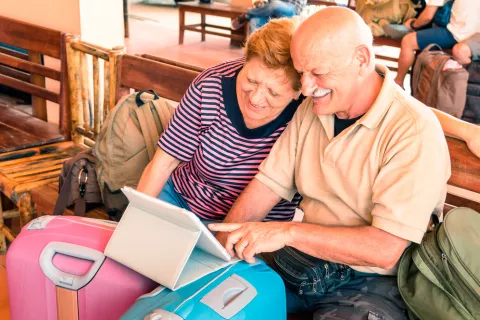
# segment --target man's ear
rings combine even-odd
[[[355,59],[361,76],[365,76],[366,75],[370,72],[369,67],[372,61],[373,54],[368,47],[364,45],[361,45],[356,48]]]

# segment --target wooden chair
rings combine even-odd
[[[20,49],[27,53],[12,50],[4,47],[0,47],[0,85],[20,91],[32,96],[32,115],[22,112],[4,104],[0,103],[0,227],[0,252],[5,250],[5,236],[11,240],[13,233],[3,223],[6,218],[23,217],[20,213],[29,211],[28,200],[13,190],[18,183],[19,190],[32,184],[30,173],[36,168],[22,165],[20,171],[9,171],[8,167],[12,162],[23,163],[22,157],[26,155],[43,154],[57,148],[63,149],[65,140],[69,138],[68,121],[68,97],[65,43],[66,35],[59,31],[41,27],[0,16],[0,42]],[[46,100],[59,104],[59,126],[47,122]],[[48,56],[60,61],[60,69],[56,70],[43,65],[43,59]],[[19,209],[4,211],[2,205],[2,196],[9,198]],[[46,78],[60,83],[60,89],[58,93],[45,88]],[[39,170],[39,175],[44,179],[43,172]],[[11,184],[13,178],[17,184]]]
[[[124,95],[128,94],[133,90],[137,91],[149,89],[155,90],[161,97],[178,102],[193,80],[203,69],[192,65],[148,55],[138,56],[111,52],[111,55],[115,54],[115,71],[110,73],[117,75],[113,84],[109,78],[104,81],[110,81],[108,93],[110,98],[104,98],[105,104],[109,103],[109,108],[115,105]],[[40,186],[32,190],[32,198],[38,215],[51,215],[58,195],[58,182],[54,181],[48,184]],[[84,110],[85,102],[78,97],[88,96],[87,92],[78,96],[79,88],[72,88],[72,92],[77,91],[77,97],[75,102],[72,94],[72,120],[78,112],[77,118],[72,125],[73,131],[72,136],[86,133],[83,139],[90,146],[95,142],[95,126],[85,128],[86,122],[78,119],[82,117],[80,110]],[[109,218],[102,206],[86,213],[88,217],[104,219]],[[71,79],[72,87],[79,83],[84,82],[83,77],[87,75],[77,72],[75,79]],[[75,49],[83,45],[78,44],[71,46]],[[71,210],[66,210],[65,214],[73,214]]]
[[[68,78],[70,86],[70,104],[72,108],[68,111],[69,124],[64,126],[70,130],[67,134],[74,140],[0,154],[0,186],[2,193],[12,200],[18,209],[7,211],[0,215],[0,241],[3,245],[0,250],[5,250],[3,235],[11,242],[15,235],[10,229],[5,226],[3,219],[19,216],[21,227],[27,223],[35,212],[35,208],[31,198],[32,189],[57,182],[63,162],[92,145],[109,108],[115,104],[116,72],[116,58],[123,53],[122,49],[108,50],[84,43],[79,42],[78,38],[73,36],[66,36],[66,51],[68,58]],[[93,94],[90,94],[88,78],[89,73],[87,60],[87,56],[92,56]],[[100,65],[104,65],[105,73],[105,78],[103,90],[100,86]],[[104,91],[104,99],[101,99],[101,91]]]

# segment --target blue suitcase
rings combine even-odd
[[[121,320],[152,320],[217,319],[249,319],[272,319],[279,320],[286,319],[286,301],[284,284],[280,276],[267,266],[263,261],[257,259],[256,263],[252,265],[242,261],[211,274],[175,291],[170,290],[162,286],[149,293],[138,298],[134,305],[122,316]]]

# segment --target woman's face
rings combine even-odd
[[[276,70],[268,68],[259,58],[255,57],[245,63],[237,78],[237,99],[246,125],[250,128],[256,128],[268,123],[277,118],[281,113],[293,99],[298,99],[300,92],[295,92],[292,86],[292,82],[287,76],[284,70]]]

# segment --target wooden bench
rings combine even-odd
[[[110,94],[110,97],[114,97],[113,105],[132,90],[138,91],[148,89],[152,89],[163,98],[178,102],[180,100],[190,84],[193,80],[203,69],[198,67],[149,55],[137,56],[126,54],[121,54],[116,57],[115,73],[116,77],[116,83],[110,85],[110,88],[116,87]],[[51,215],[58,197],[58,182],[54,181],[44,185],[39,186],[33,189],[31,193],[37,215]],[[85,128],[86,122],[77,120],[73,125],[74,135],[78,135],[79,140],[83,134],[83,139],[92,147],[96,136],[94,129],[90,127]],[[103,207],[99,207],[87,212],[87,216],[94,218],[108,219],[108,216]],[[84,110],[84,106],[82,102],[77,100],[74,104],[72,100],[72,114],[78,111],[73,110]],[[72,210],[67,210],[64,214],[73,215]],[[81,72],[77,75],[82,76]],[[84,137],[85,134],[90,137]]]
[[[21,223],[25,222],[24,218],[31,213],[31,207],[28,195],[22,191],[36,183],[32,173],[37,169],[36,164],[49,153],[56,149],[64,149],[65,143],[69,136],[67,71],[66,60],[66,34],[56,30],[41,27],[0,16],[0,42],[21,49],[26,53],[12,50],[4,47],[0,48],[0,85],[20,91],[32,96],[32,115],[17,110],[5,104],[0,106],[0,227],[0,252],[6,250],[5,235],[11,240],[13,233],[4,224],[4,219],[20,217]],[[59,126],[47,122],[46,100],[59,104]],[[43,61],[46,56],[61,61],[59,70],[44,66]],[[59,91],[55,92],[45,88],[46,79],[55,81],[59,83]],[[3,196],[7,198],[17,207],[12,210],[3,210],[2,201]],[[41,179],[48,179],[40,169],[37,176]],[[28,163],[21,159],[26,156],[32,157],[32,162]],[[55,167],[56,161],[52,159],[51,165]],[[13,168],[11,163],[17,163],[18,167]]]
[[[203,4],[187,2],[187,3],[178,3],[179,13],[179,44],[183,44],[184,40],[184,34],[185,30],[197,32],[201,33],[201,41],[205,41],[206,34],[210,34],[230,38],[232,42],[231,43],[235,45],[242,45],[248,35],[248,22],[244,27],[239,30],[234,31],[228,27],[211,24],[206,24],[206,16],[209,15],[234,19],[243,13],[247,12],[248,8],[244,7],[231,6],[226,4],[220,3]],[[193,24],[185,25],[185,13],[187,12],[199,13],[201,18],[201,24]],[[206,28],[223,30],[228,32],[222,32],[207,30]]]
[[[115,104],[115,86],[111,91],[109,85],[116,82],[116,57],[123,52],[119,50],[108,51],[91,45],[80,43],[75,36],[66,36],[64,48],[68,57],[68,80],[64,85],[70,84],[70,93],[69,98],[71,107],[63,113],[68,117],[63,121],[69,123],[64,126],[70,130],[67,135],[74,140],[14,151],[0,154],[0,190],[5,195],[19,208],[3,212],[0,216],[0,242],[3,246],[0,250],[5,251],[4,235],[11,242],[16,235],[4,224],[4,218],[20,217],[20,226],[25,225],[31,218],[35,211],[31,196],[32,189],[47,185],[58,181],[58,177],[64,161],[69,159],[75,154],[87,149],[100,129],[101,124],[107,113],[108,106]],[[92,55],[94,93],[89,93],[89,84],[86,80],[88,72],[87,65],[87,54]],[[105,72],[104,101],[100,101],[100,65],[104,66]],[[30,31],[26,30],[26,36],[37,37],[36,31],[33,27]],[[90,107],[101,113],[90,113]],[[49,48],[49,44],[44,47]]]

